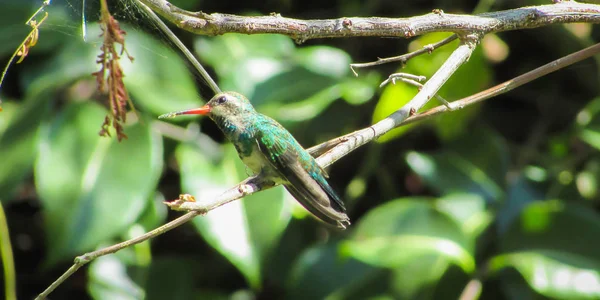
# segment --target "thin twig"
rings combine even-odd
[[[155,23],[169,38],[180,50],[192,64],[212,90],[216,94],[220,93],[221,91],[217,84],[208,73],[205,69],[198,61],[196,58],[179,39],[154,12],[148,6],[143,3],[139,1],[134,0],[130,0],[144,10],[144,11]]]
[[[426,45],[420,49],[403,55],[392,57],[384,58],[380,58],[376,61],[364,63],[358,63],[350,64],[350,67],[355,76],[358,76],[358,73],[353,68],[361,68],[374,66],[393,62],[400,61],[402,68],[406,63],[407,61],[417,56],[421,55],[425,53],[431,54],[434,50],[455,40],[458,38],[458,35],[454,34],[434,44],[430,44]]]
[[[580,3],[573,1],[565,1],[555,4],[533,6],[476,15],[466,15],[430,13],[425,15],[406,18],[356,17],[343,17],[334,19],[308,20],[285,18],[278,14],[272,14],[268,16],[244,16],[216,13],[208,14],[201,12],[189,12],[176,7],[165,0],[136,0],[145,4],[164,18],[183,29],[201,35],[220,35],[226,33],[261,34],[267,33],[287,35],[300,43],[309,39],[324,38],[339,38],[372,36],[377,37],[402,37],[407,38],[433,32],[451,32],[459,34],[468,34],[472,32],[487,33],[535,28],[552,24],[569,23],[600,23],[600,5]]]

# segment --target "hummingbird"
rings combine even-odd
[[[332,188],[327,181],[328,174],[320,167],[316,161],[283,126],[271,118],[257,112],[248,99],[244,96],[236,92],[224,92],[216,95],[205,105],[199,108],[169,113],[158,118],[169,118],[181,115],[206,115],[212,119],[224,134],[228,140],[232,142],[241,160],[252,172],[275,184],[282,184],[287,190],[300,204],[321,221],[344,229],[350,224],[343,201]]]

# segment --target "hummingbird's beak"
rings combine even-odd
[[[211,112],[211,107],[207,104],[199,108],[192,109],[181,111],[176,112],[172,112],[165,114],[162,115],[158,117],[159,119],[168,118],[173,118],[179,115],[198,115],[196,114],[202,115],[206,115]]]

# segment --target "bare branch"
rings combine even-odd
[[[431,53],[436,49],[453,41],[459,37],[455,34],[438,42],[434,44],[429,44],[418,50],[402,55],[393,57],[383,58],[378,58],[378,60],[373,62],[363,63],[358,63],[350,64],[350,67],[355,76],[359,76],[358,75],[354,68],[361,68],[374,66],[393,62],[400,61],[402,67],[404,66],[408,60],[425,53]]]
[[[220,35],[226,33],[260,34],[270,33],[287,35],[300,43],[308,39],[323,38],[362,37],[370,36],[383,37],[403,37],[407,38],[433,32],[451,32],[459,34],[468,34],[474,32],[486,33],[535,28],[552,24],[581,22],[588,23],[600,23],[600,5],[578,3],[574,1],[565,1],[554,4],[527,7],[475,15],[440,14],[435,12],[420,16],[405,18],[357,17],[345,17],[333,19],[309,20],[303,20],[283,17],[277,13],[269,16],[242,16],[218,13],[208,14],[201,12],[191,12],[183,10],[164,0],[135,0],[145,4],[160,15],[183,29],[201,35]]]

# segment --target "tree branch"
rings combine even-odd
[[[574,1],[564,1],[555,4],[526,7],[502,11],[479,14],[474,16],[470,15],[446,14],[439,11],[420,16],[404,18],[358,17],[345,17],[333,19],[309,20],[303,20],[283,17],[277,13],[269,16],[242,16],[218,13],[207,14],[202,12],[191,12],[183,10],[164,0],[134,0],[145,4],[160,15],[181,28],[196,34],[213,36],[228,33],[261,34],[268,33],[286,35],[301,43],[309,39],[322,38],[363,37],[371,36],[376,37],[403,37],[407,38],[433,32],[453,32],[459,34],[468,34],[474,32],[485,33],[535,28],[552,24],[581,22],[590,23],[600,23],[600,5],[578,3]]]
[[[412,52],[398,56],[385,58],[378,58],[378,60],[373,62],[361,63],[356,63],[350,64],[350,67],[355,76],[359,76],[358,75],[354,68],[363,68],[368,67],[399,61],[401,62],[401,66],[404,66],[408,60],[415,57],[425,53],[431,54],[434,50],[447,44],[453,41],[459,37],[455,34],[447,38],[446,38],[439,42],[432,44],[426,45],[422,48]]]

